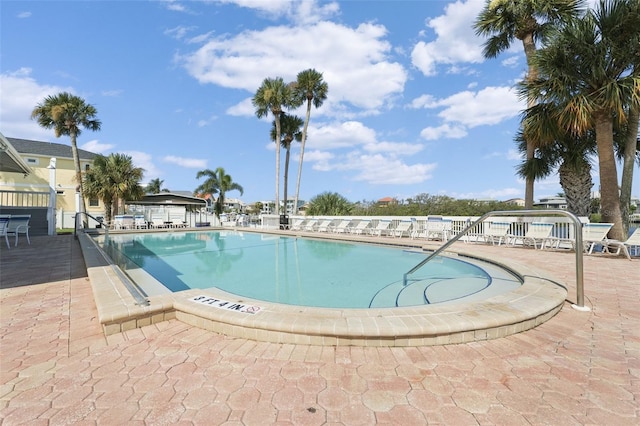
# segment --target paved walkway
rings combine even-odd
[[[227,337],[191,327],[174,320],[104,338],[97,322],[97,313],[78,244],[71,236],[33,237],[31,247],[22,240],[17,248],[0,247],[0,421],[1,425],[126,424],[172,425],[176,424],[283,425],[358,424],[447,425],[640,425],[640,260],[594,256],[585,257],[585,295],[592,312],[578,312],[569,306],[575,299],[575,254],[475,245],[478,254],[489,257],[509,255],[512,260],[542,268],[569,285],[569,301],[556,317],[532,330],[502,339],[449,346],[394,348],[326,347],[264,343]]]

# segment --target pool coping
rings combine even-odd
[[[175,318],[193,326],[234,337],[268,342],[317,345],[394,346],[414,346],[452,344],[500,338],[530,329],[548,320],[561,310],[567,297],[567,289],[547,274],[507,259],[486,259],[464,250],[448,250],[450,254],[483,260],[508,268],[524,278],[523,284],[516,290],[480,301],[451,304],[393,308],[359,309],[336,309],[293,306],[250,299],[216,289],[195,289],[174,293],[148,297],[149,306],[138,305],[112,265],[107,262],[88,235],[79,232],[79,239],[97,307],[99,320],[106,336]],[[299,232],[252,229],[241,231],[375,243],[425,249],[438,248],[423,241],[388,237],[378,238]],[[240,307],[260,307],[257,313],[242,312]],[[192,300],[200,296],[210,299],[204,303]],[[229,228],[207,228],[206,230],[229,230]],[[204,231],[200,228],[192,231]]]

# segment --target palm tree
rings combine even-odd
[[[84,181],[83,183],[86,195],[92,198],[97,198],[101,200],[105,207],[105,214],[107,223],[111,223],[113,218],[113,194],[108,183],[108,178],[109,170],[107,157],[98,154],[93,160],[91,168],[84,174]]]
[[[302,105],[306,100],[307,106],[306,115],[302,135],[295,196],[294,201],[294,209],[293,213],[297,212],[301,179],[302,169],[307,136],[307,131],[310,118],[312,104],[316,109],[320,107],[327,98],[328,90],[328,84],[323,81],[323,74],[313,69],[307,69],[298,73],[296,81],[293,86],[294,100],[294,106]]]
[[[486,58],[494,58],[511,47],[512,43],[517,39],[522,42],[528,66],[526,79],[533,80],[537,78],[538,71],[532,59],[536,51],[536,41],[544,39],[553,27],[576,17],[581,13],[582,0],[487,0],[485,6],[473,25],[478,36],[490,36],[485,43],[483,53]],[[534,193],[534,180],[527,176],[525,190],[525,208],[529,209],[533,207]],[[535,154],[534,144],[527,142],[526,160],[532,159]],[[529,107],[533,106],[537,100],[530,95],[527,99]]]
[[[195,189],[194,194],[206,194],[210,195],[219,194],[219,195],[215,202],[214,209],[216,216],[219,218],[223,211],[225,196],[226,192],[233,190],[238,190],[242,196],[243,190],[242,186],[234,182],[231,176],[227,174],[222,167],[218,167],[215,171],[208,169],[202,170],[197,173],[196,178],[199,179],[206,176],[206,180],[199,186]]]
[[[280,143],[286,152],[285,156],[284,179],[284,194],[283,198],[284,202],[284,212],[287,213],[288,175],[291,143],[295,140],[299,143],[302,139],[302,133],[299,128],[303,125],[303,120],[297,116],[289,115],[283,113],[281,117],[281,139]],[[276,126],[274,121],[271,132],[271,139],[276,142]],[[293,213],[295,214],[297,209],[294,203]]]
[[[531,176],[536,180],[549,176],[557,168],[564,194],[562,195],[567,201],[567,210],[579,216],[588,216],[591,209],[591,190],[593,186],[590,158],[596,153],[594,132],[589,132],[584,138],[578,138],[566,133],[562,134],[559,130],[557,139],[549,143],[539,142],[536,147],[536,156],[532,159],[523,161],[517,168],[518,174],[523,177]],[[516,138],[521,152],[526,152],[526,140],[520,131]],[[536,138],[529,138],[529,140],[536,140]]]
[[[87,103],[81,98],[66,92],[62,92],[57,95],[51,95],[45,98],[43,102],[37,105],[33,110],[30,117],[37,120],[40,126],[49,129],[53,128],[56,136],[66,135],[70,137],[76,177],[81,202],[79,207],[81,216],[85,212],[82,178],[82,173],[77,146],[77,138],[81,133],[82,128],[94,131],[100,130],[101,122],[96,118],[97,112],[95,107]]]
[[[324,192],[310,199],[309,205],[306,211],[307,215],[349,215],[353,209],[353,204],[349,202],[346,198],[339,194],[334,192]]]
[[[280,124],[280,117],[283,111],[282,107],[289,108],[292,104],[292,98],[291,87],[285,83],[280,76],[275,78],[266,78],[261,85],[252,99],[252,103],[256,110],[257,117],[260,118],[267,116],[269,112],[273,115],[276,126],[276,141],[281,141],[280,135],[281,131]],[[275,201],[276,209],[279,209],[279,184],[280,162],[280,144],[276,143],[276,152]]]
[[[601,0],[597,9],[588,11],[584,18],[574,20],[555,33],[546,47],[537,52],[533,59],[540,72],[540,77],[521,83],[521,95],[538,99],[541,103],[559,105],[561,109],[556,117],[559,126],[576,135],[583,135],[590,129],[595,129],[599,165],[602,221],[614,223],[609,235],[612,239],[625,240],[622,221],[614,145],[614,124],[624,124],[626,108],[640,106],[640,76],[632,74],[636,51],[628,48],[630,41],[640,41],[640,3],[635,0],[611,0],[607,3]],[[528,108],[524,119],[530,123],[537,108]]]
[[[148,184],[146,188],[146,192],[150,194],[158,194],[161,192],[170,192],[167,188],[162,188],[164,180],[159,179],[161,178],[156,178],[151,180]]]
[[[97,197],[101,199],[105,205],[105,211],[108,221],[111,222],[114,213],[118,214],[125,201],[140,199],[145,192],[139,182],[142,180],[144,172],[143,168],[135,167],[130,156],[123,154],[113,153],[106,157],[100,154],[95,158],[93,166],[86,172],[84,181],[86,185],[87,195]]]

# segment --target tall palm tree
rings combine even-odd
[[[43,102],[36,105],[31,114],[31,118],[36,120],[40,126],[49,129],[53,128],[57,138],[63,135],[69,136],[71,141],[72,154],[75,168],[76,180],[80,197],[80,212],[81,216],[85,212],[82,178],[82,173],[77,146],[77,137],[80,135],[83,128],[93,131],[100,130],[101,122],[96,118],[97,112],[95,107],[85,102],[84,99],[66,92],[63,92],[56,95],[51,95],[45,98]],[[86,221],[85,217],[82,221]]]
[[[86,187],[87,195],[101,198],[105,206],[105,211],[108,221],[111,222],[114,214],[118,214],[125,201],[140,199],[145,192],[139,182],[143,179],[144,169],[134,166],[131,156],[123,154],[113,153],[108,156],[98,155],[94,160],[93,166],[85,173],[84,180]]]
[[[150,194],[158,194],[161,192],[170,192],[167,188],[162,188],[164,181],[159,178],[155,178],[150,181],[149,182],[146,188],[146,192]]]
[[[526,79],[532,80],[537,79],[538,71],[532,59],[536,51],[536,41],[543,40],[553,27],[576,17],[581,13],[583,0],[486,0],[486,4],[474,24],[477,35],[490,37],[485,43],[483,53],[486,58],[494,58],[511,47],[511,45],[516,39],[522,42],[528,66]],[[525,190],[525,208],[529,209],[533,207],[534,193],[534,180],[527,176]],[[527,142],[526,160],[532,159],[535,154],[534,144]],[[536,99],[531,96],[527,98],[528,107],[535,105]]]
[[[273,115],[276,126],[276,141],[280,141],[281,128],[280,127],[280,117],[284,108],[290,108],[292,104],[292,96],[291,87],[285,83],[280,76],[275,78],[266,78],[261,85],[252,99],[252,103],[256,110],[256,114],[258,118],[266,117],[270,112]],[[280,144],[276,142],[276,150],[275,203],[276,209],[279,209],[279,202]]]
[[[288,115],[283,113],[281,117],[281,139],[280,144],[285,150],[284,185],[283,197],[284,203],[284,212],[287,213],[288,175],[291,145],[294,140],[298,142],[302,141],[302,133],[299,128],[303,125],[303,120],[299,117],[292,115]],[[274,121],[271,132],[271,139],[276,142],[276,126]],[[296,206],[294,203],[293,211],[294,215],[296,212]]]
[[[640,41],[639,3],[635,0],[611,0],[607,2],[601,0],[597,9],[588,11],[582,19],[573,20],[553,35],[549,44],[538,52],[533,59],[540,72],[539,78],[521,83],[521,95],[538,99],[542,103],[560,105],[561,110],[557,117],[558,125],[578,136],[591,129],[595,129],[599,166],[602,217],[603,221],[614,223],[609,235],[611,239],[626,240],[623,229],[614,146],[614,125],[625,121],[625,108],[640,106],[640,77],[632,72],[636,50],[628,48],[630,40]],[[528,121],[537,109],[529,108],[524,116]]]
[[[214,207],[214,211],[217,217],[219,218],[223,211],[225,196],[226,192],[233,190],[238,190],[242,196],[243,192],[243,189],[241,185],[233,181],[232,177],[225,172],[224,168],[218,167],[215,171],[208,169],[202,170],[197,173],[196,178],[199,179],[206,176],[206,180],[199,186],[195,189],[194,194],[206,194],[211,195],[218,194],[218,197],[215,202]]]
[[[310,120],[311,106],[313,105],[316,109],[320,107],[327,98],[328,90],[328,84],[323,81],[323,74],[313,69],[308,69],[298,73],[296,81],[293,86],[294,101],[294,105],[298,106],[303,104],[306,100],[307,106],[301,143],[294,203],[294,209],[293,213],[297,212],[301,179],[305,147],[306,145],[308,124]]]

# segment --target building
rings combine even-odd
[[[555,197],[540,198],[539,202],[534,203],[534,207],[540,207],[546,209],[558,209],[567,210],[567,203],[565,197],[559,197],[555,196]]]
[[[2,195],[0,206],[4,211],[19,208],[42,207],[55,207],[56,217],[56,228],[70,228],[74,226],[73,218],[78,208],[79,199],[76,194],[78,185],[75,178],[75,169],[72,152],[70,145],[15,138],[6,138],[0,134],[2,142],[2,162],[3,166],[0,170],[0,191]],[[86,212],[95,217],[104,216],[104,206],[99,199],[85,199]],[[97,154],[82,149],[78,149],[82,171],[88,170]],[[28,172],[7,166],[12,154],[17,154],[22,162],[29,168]],[[49,206],[50,199],[55,199],[55,206]]]

